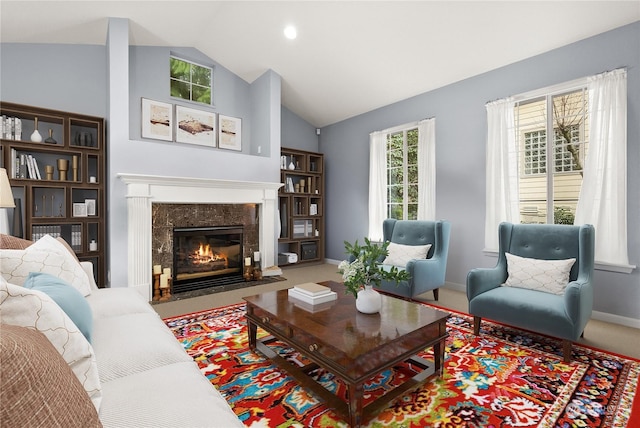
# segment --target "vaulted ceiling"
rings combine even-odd
[[[109,17],[124,17],[130,19],[130,44],[145,46],[192,46],[250,83],[267,70],[272,69],[282,77],[282,104],[318,128],[357,115],[636,21],[640,20],[640,1],[296,1],[14,1],[0,0],[0,41],[5,42],[85,44],[105,44]],[[298,36],[295,40],[286,39],[282,33],[287,24],[296,25]]]

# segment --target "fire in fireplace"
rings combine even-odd
[[[189,291],[235,283],[243,280],[242,272],[243,266],[243,226],[217,226],[213,227],[173,228],[173,293]]]

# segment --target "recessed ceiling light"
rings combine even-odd
[[[295,27],[291,25],[290,25],[286,27],[285,26],[284,33],[287,38],[292,40],[296,38],[297,36],[297,31]]]

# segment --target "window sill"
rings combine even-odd
[[[616,264],[601,262],[596,261],[594,268],[596,270],[613,272],[630,274],[637,267],[634,265],[626,265]],[[483,249],[483,253],[488,256],[495,257],[497,258],[499,252],[492,250]]]

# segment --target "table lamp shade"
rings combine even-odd
[[[15,207],[13,196],[8,178],[6,168],[0,168],[0,208],[11,208]]]

